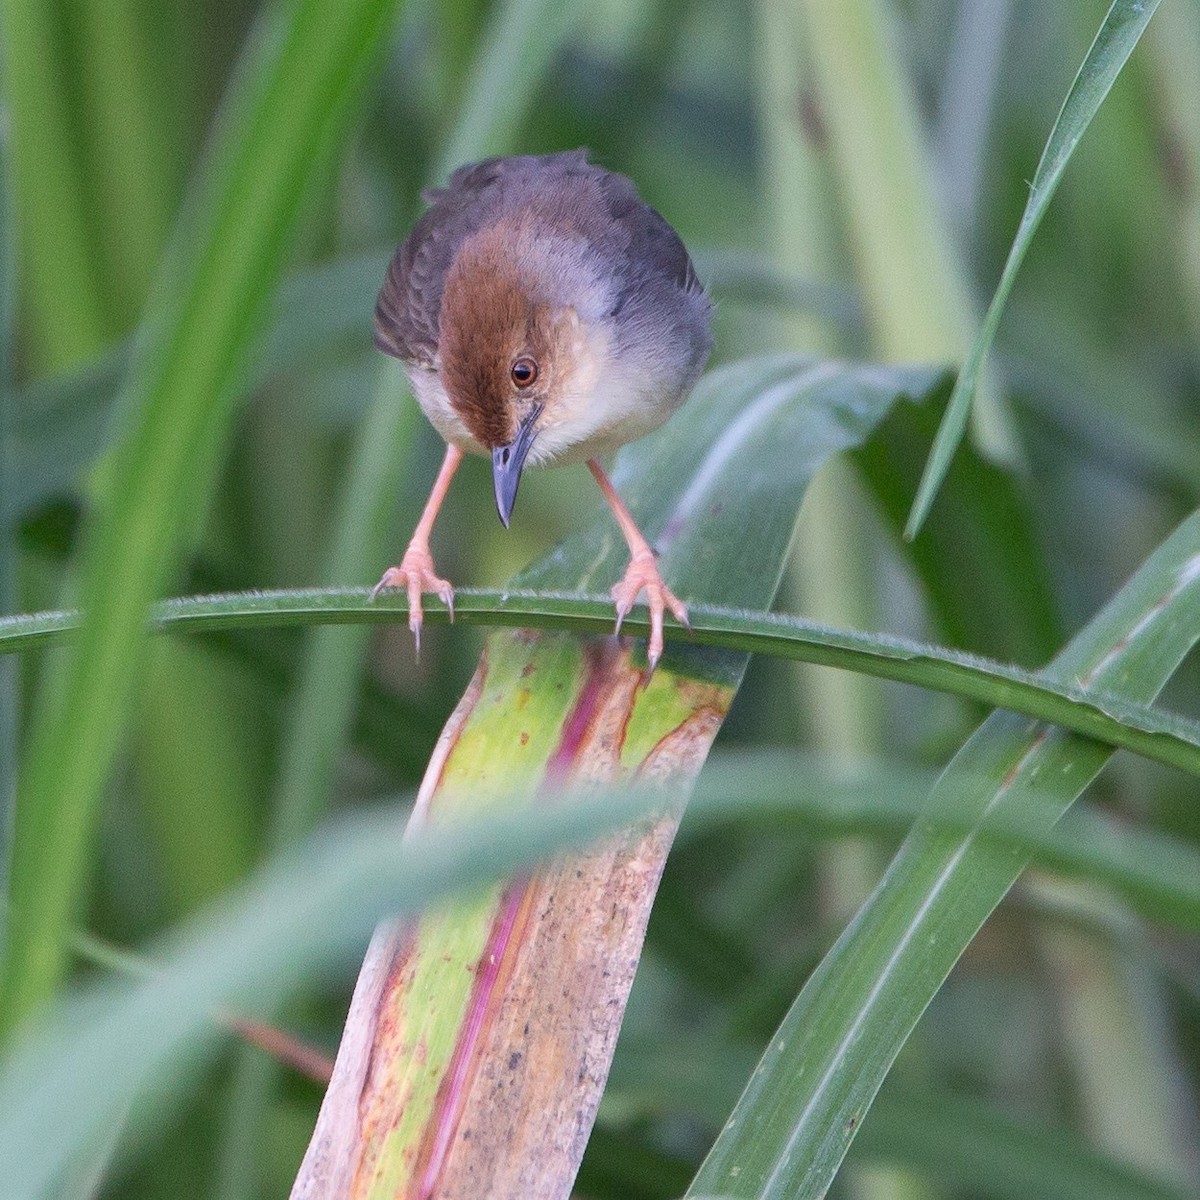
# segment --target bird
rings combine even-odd
[[[446,186],[422,193],[428,207],[390,260],[374,313],[374,344],[403,364],[420,407],[447,446],[435,483],[400,564],[387,568],[371,595],[395,586],[408,589],[410,627],[419,651],[423,593],[437,594],[453,613],[453,587],[436,573],[430,546],[432,528],[456,470],[467,453],[491,457],[496,508],[507,529],[524,468],[586,463],[628,544],[630,564],[611,592],[616,611],[616,631],[644,591],[650,616],[647,658],[651,673],[662,655],[665,609],[687,626],[687,606],[667,588],[652,548],[603,469],[600,458],[660,427],[687,399],[710,354],[712,303],[679,236],[666,219],[640,197],[631,179],[591,162],[582,150],[491,158],[455,169]]]

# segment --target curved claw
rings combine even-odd
[[[399,568],[394,566],[388,568],[380,579],[372,589],[369,596],[369,601],[374,602],[382,591],[388,587],[398,586],[402,581],[393,577],[399,574]]]
[[[388,568],[372,590],[370,599],[374,600],[383,589],[391,587],[406,587],[409,604],[409,627],[413,635],[417,654],[420,650],[420,636],[423,620],[422,595],[427,592],[436,594],[446,604],[453,621],[453,588],[450,583],[436,575],[431,554],[427,546],[415,542],[409,546],[400,564]]]
[[[661,657],[664,645],[664,618],[667,607],[680,623],[689,628],[686,606],[666,587],[652,553],[634,554],[623,578],[611,591],[617,612],[616,633],[620,632],[621,625],[642,592],[646,593],[651,627],[647,647],[647,657],[651,674]]]
[[[636,599],[636,595],[627,599],[621,591],[621,585],[615,585],[610,592],[615,602],[616,612],[616,620],[614,630],[614,636],[619,636],[624,619],[628,616]]]

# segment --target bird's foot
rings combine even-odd
[[[409,627],[413,634],[418,654],[420,649],[420,635],[423,618],[421,598],[423,593],[435,593],[447,606],[452,622],[454,614],[453,606],[454,594],[452,584],[436,575],[431,554],[427,545],[416,542],[410,544],[399,565],[389,567],[371,592],[371,600],[375,599],[383,589],[391,587],[406,587],[409,601]]]
[[[651,625],[647,654],[650,671],[654,670],[663,652],[663,628],[665,609],[669,608],[677,620],[687,628],[688,624],[687,608],[665,585],[652,552],[647,549],[633,556],[623,578],[611,591],[617,612],[616,633],[620,632],[621,625],[642,592],[646,593]]]

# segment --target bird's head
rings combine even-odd
[[[523,467],[529,458],[538,460],[539,437],[562,418],[564,397],[580,387],[582,371],[588,359],[588,338],[576,306],[563,301],[563,279],[556,277],[554,257],[535,241],[502,226],[466,240],[447,274],[440,311],[439,372],[446,394],[474,439],[491,452],[497,508],[503,525],[508,526]]]

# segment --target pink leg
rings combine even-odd
[[[631,561],[623,578],[611,591],[617,610],[617,632],[642,591],[646,592],[651,621],[651,630],[647,651],[648,661],[652,672],[663,652],[663,625],[665,608],[669,607],[677,620],[687,627],[688,617],[686,606],[665,586],[652,550],[597,459],[590,459],[587,464],[611,509],[630,549]]]
[[[370,599],[374,600],[382,589],[407,585],[409,604],[409,626],[414,636],[419,653],[420,633],[423,617],[421,598],[423,592],[435,592],[447,605],[453,620],[453,589],[449,582],[436,576],[430,550],[429,541],[435,520],[447,493],[453,476],[463,457],[463,451],[454,445],[448,445],[442,465],[423,512],[400,564],[387,569],[372,591]]]

